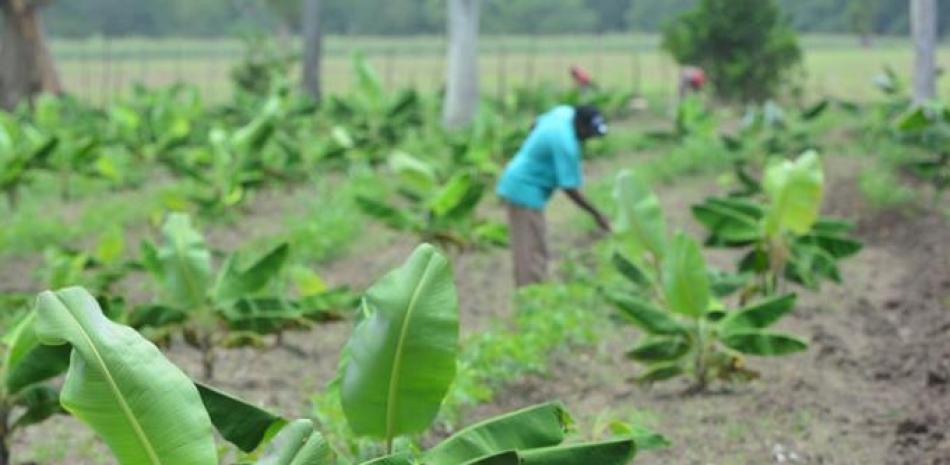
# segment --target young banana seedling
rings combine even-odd
[[[711,197],[692,208],[693,216],[708,229],[707,245],[748,250],[738,264],[738,272],[757,277],[743,291],[744,300],[754,295],[773,296],[782,291],[784,279],[812,288],[817,288],[822,280],[842,281],[837,262],[858,252],[862,244],[850,236],[852,224],[819,216],[824,187],[824,177],[820,160],[816,152],[808,151],[793,161],[784,160],[775,162],[766,168],[762,183],[765,202],[743,197]]]
[[[478,218],[475,212],[486,189],[486,179],[475,170],[457,170],[449,177],[441,176],[434,165],[405,153],[397,152],[391,156],[389,165],[397,180],[397,192],[402,197],[399,204],[377,198],[362,196],[356,198],[357,203],[364,212],[396,230],[413,232],[423,240],[462,250],[472,246],[503,245],[507,243],[507,229],[503,224]]]
[[[630,358],[646,365],[646,369],[636,377],[639,381],[651,383],[685,375],[692,377],[691,391],[703,391],[713,380],[734,381],[756,376],[754,372],[745,367],[744,355],[767,356],[781,355],[804,350],[808,345],[796,337],[766,329],[794,308],[795,295],[789,294],[767,299],[733,310],[727,310],[716,294],[699,245],[694,239],[681,232],[667,238],[665,220],[657,197],[644,183],[627,171],[618,176],[614,193],[619,209],[616,231],[617,250],[613,258],[614,265],[630,283],[621,290],[608,290],[608,297],[621,313],[646,334],[627,354]]]
[[[212,254],[200,232],[194,229],[187,214],[170,214],[162,228],[163,241],[159,246],[145,241],[142,247],[143,265],[155,280],[159,296],[154,303],[132,309],[126,321],[135,328],[152,332],[159,336],[179,331],[187,342],[202,352],[205,379],[214,377],[215,348],[256,343],[262,335],[279,333],[284,330],[304,325],[309,320],[319,320],[328,309],[321,305],[335,303],[341,299],[320,300],[315,294],[297,300],[279,296],[272,289],[289,255],[289,244],[279,244],[250,262],[240,253],[229,254],[215,275],[212,269]],[[322,293],[336,293],[333,289]]]

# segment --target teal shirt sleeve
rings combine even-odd
[[[581,152],[579,143],[573,134],[562,132],[557,142],[552,149],[553,162],[557,185],[560,189],[577,189],[581,187],[582,182]]]

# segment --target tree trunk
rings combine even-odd
[[[322,36],[320,26],[320,0],[305,0],[303,24],[304,43],[303,68],[302,84],[304,89],[314,100],[319,101],[321,97],[320,65],[322,52]]]
[[[471,122],[477,110],[479,97],[479,87],[477,47],[479,26],[479,0],[449,0],[447,25],[449,38],[446,92],[443,110],[443,122],[448,127],[461,127]]]
[[[915,60],[913,82],[913,96],[915,104],[920,104],[936,98],[936,52],[937,30],[937,9],[936,0],[911,0],[911,10],[910,14],[911,24],[911,29],[915,47]]]
[[[42,92],[46,92],[58,94],[62,92],[60,81],[42,31],[39,15],[40,2],[29,3],[25,0],[0,0],[0,5],[5,21],[2,39],[0,39],[0,107],[11,110],[21,101]]]

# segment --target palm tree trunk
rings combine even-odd
[[[459,127],[468,124],[474,117],[477,110],[479,97],[479,86],[477,56],[477,48],[479,25],[479,0],[449,0],[448,15],[448,30],[449,38],[446,92],[443,110],[443,122],[448,127]]]
[[[915,60],[913,82],[913,97],[915,103],[920,104],[936,98],[936,80],[937,76],[936,63],[937,19],[937,7],[936,0],[911,0],[910,8],[911,28],[915,49]]]
[[[321,97],[320,65],[322,50],[322,35],[320,25],[320,0],[305,0],[303,25],[304,41],[304,55],[302,83],[304,89],[314,100],[319,101]]]
[[[45,41],[39,16],[39,9],[44,2],[28,2],[24,0],[0,0],[0,7],[5,21],[2,40],[0,38],[0,107],[11,109],[23,100],[42,92],[60,94],[62,89],[51,55]]]

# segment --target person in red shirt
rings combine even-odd
[[[698,93],[702,91],[707,81],[706,75],[703,69],[696,66],[685,66],[681,71],[679,83],[679,96],[681,100],[691,93]]]

